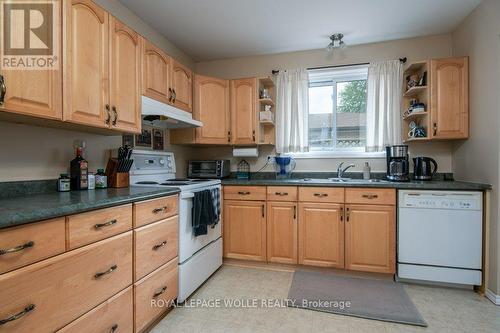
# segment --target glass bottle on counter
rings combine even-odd
[[[70,163],[70,170],[71,190],[88,190],[88,162],[82,157],[83,148],[79,146],[76,150],[76,156]]]
[[[104,171],[104,169],[98,169],[96,174],[95,175],[95,185],[96,189],[103,188],[107,188],[107,177]]]

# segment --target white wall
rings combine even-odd
[[[453,54],[457,56],[469,55],[470,67],[470,139],[455,144],[453,156],[453,164],[456,178],[466,180],[484,182],[493,184],[493,190],[491,194],[491,211],[489,261],[489,288],[498,295],[500,291],[500,257],[499,253],[500,229],[498,225],[499,211],[499,202],[500,171],[499,152],[500,135],[499,131],[500,119],[500,88],[499,84],[500,76],[500,0],[484,0],[459,26],[452,35]]]
[[[229,59],[196,63],[195,69],[197,73],[229,79],[256,76],[269,76],[273,69],[305,68],[332,65],[362,63],[381,60],[397,59],[403,57],[407,57],[409,62],[425,59],[451,56],[451,34],[440,35],[360,45],[349,46],[342,50],[336,50],[332,53],[328,53],[323,49]],[[361,171],[365,161],[369,161],[373,171],[386,171],[385,158],[356,159],[352,160],[342,158],[340,159],[302,159],[297,161],[297,171],[334,171],[340,160],[356,164],[354,171]],[[421,155],[433,157],[439,163],[439,172],[453,172],[451,152],[452,148],[452,143],[434,142],[431,143],[414,143],[410,145],[410,154],[414,156]],[[196,158],[231,158],[231,148],[205,148],[196,150]],[[268,155],[274,155],[274,149],[264,147],[259,158],[247,159],[251,166],[251,171],[257,171],[263,166]],[[232,169],[235,170],[238,159],[232,159]]]

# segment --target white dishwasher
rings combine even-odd
[[[470,285],[481,285],[482,251],[482,192],[430,191],[419,191],[403,190],[399,192],[398,227],[398,278]]]

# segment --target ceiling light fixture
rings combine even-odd
[[[331,41],[329,45],[326,48],[327,51],[331,51],[335,48],[345,48],[346,45],[342,39],[343,39],[344,35],[341,33],[335,33],[329,37]]]

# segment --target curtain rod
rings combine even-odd
[[[306,69],[308,70],[324,69],[331,68],[337,68],[353,66],[365,65],[369,65],[371,63],[357,63],[356,64],[352,64],[336,65],[326,66],[316,67],[312,67]],[[400,62],[404,63],[402,64],[406,63],[407,59],[406,57],[402,58],[399,58]],[[281,71],[279,70],[272,70],[272,74],[274,75],[279,73]]]

